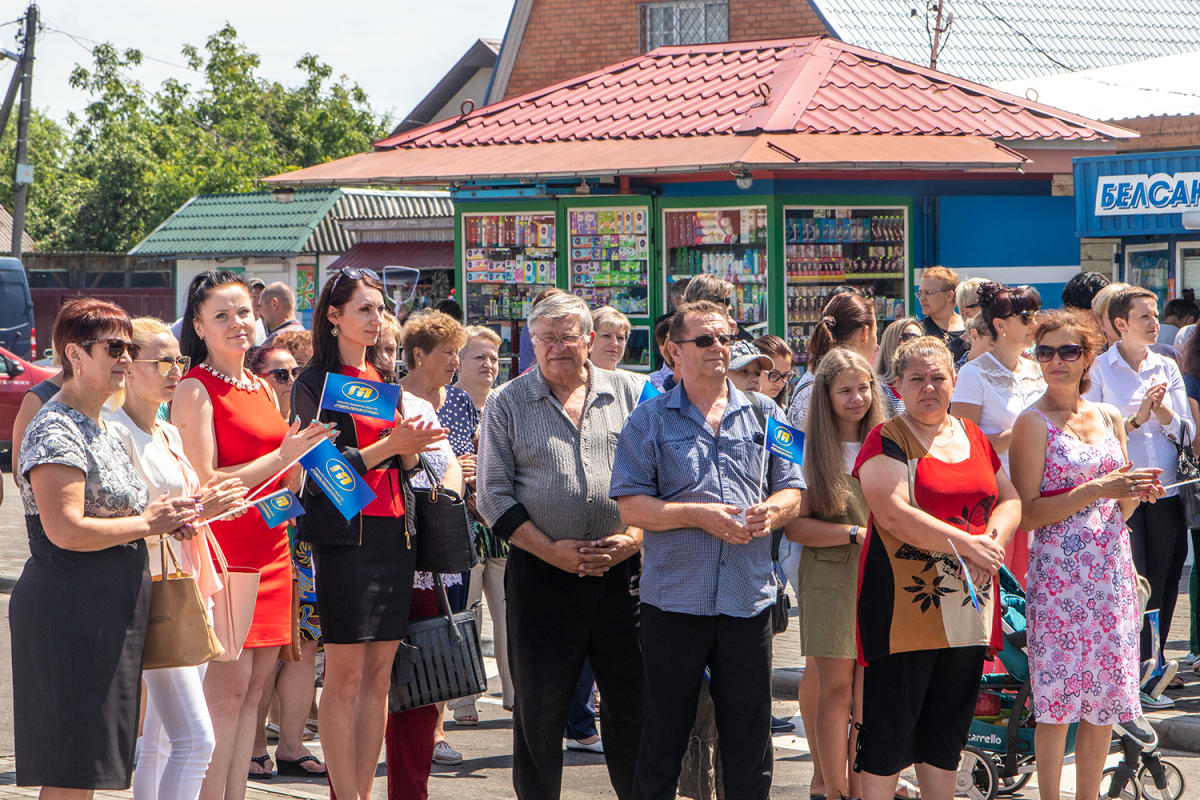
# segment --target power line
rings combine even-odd
[[[52,33],[57,33],[66,36],[74,41],[81,47],[90,53],[94,52],[93,48],[88,47],[82,43],[87,42],[97,46],[108,43],[99,42],[86,37],[76,35],[54,27],[47,25],[43,28]],[[183,70],[199,74],[204,74],[200,71],[189,66],[178,64],[148,55],[143,51],[139,50],[144,60],[152,61]]]
[[[1033,49],[1054,64],[1069,72],[1076,72],[1077,68],[1068,65],[1058,60],[1047,51],[1036,43],[1027,35],[1007,19],[991,9],[983,0],[975,0],[975,2],[990,14],[996,20],[1000,22],[1010,29],[1013,33],[1025,41]]]

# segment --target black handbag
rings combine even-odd
[[[430,482],[430,488],[412,487],[416,506],[417,548],[415,570],[446,574],[468,572],[478,561],[471,537],[471,526],[465,502],[457,493],[444,487],[424,456],[417,456]]]
[[[408,623],[407,635],[393,663],[392,684],[389,694],[389,711],[395,713],[431,704],[484,693],[487,689],[487,679],[476,617],[472,610],[452,614],[441,575],[434,572],[435,590],[442,611],[442,615]]]
[[[1177,482],[1191,481],[1200,479],[1200,459],[1194,454],[1190,437],[1181,444],[1172,438],[1178,452]],[[1191,528],[1200,528],[1200,482],[1178,487],[1178,492],[1182,505],[1186,527]],[[1187,429],[1181,425],[1184,435]]]

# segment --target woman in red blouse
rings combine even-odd
[[[336,273],[325,285],[313,313],[313,358],[292,389],[292,409],[299,422],[337,423],[336,446],[377,497],[352,520],[346,520],[311,479],[301,494],[306,513],[297,519],[297,539],[312,544],[316,594],[326,655],[320,718],[323,752],[330,781],[338,800],[369,800],[383,740],[392,666],[400,640],[406,635],[413,593],[416,534],[411,508],[412,498],[401,475],[418,469],[418,454],[431,450],[448,435],[446,429],[404,412],[406,397],[403,392],[393,418],[387,420],[320,409],[326,374],[333,373],[379,383],[390,382],[393,373],[379,343],[384,311],[384,289],[373,271],[347,268]]]
[[[947,414],[955,377],[951,353],[940,339],[926,336],[900,346],[894,366],[905,411],[871,431],[863,445],[851,475],[859,480],[871,512],[869,536],[861,551],[857,611],[859,660],[864,666],[862,713],[856,768],[861,772],[862,800],[891,800],[901,769],[915,763],[923,800],[952,800],[959,758],[973,717],[985,656],[1000,644],[998,591],[994,577],[1004,560],[1004,547],[1020,522],[1021,503],[991,444],[975,424]],[[966,560],[963,571],[955,551]]]

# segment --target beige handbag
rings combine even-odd
[[[162,562],[160,575],[153,578],[151,603],[143,656],[143,670],[196,666],[218,658],[224,651],[215,633],[195,578],[192,574],[183,572],[170,542],[170,537],[164,535],[159,537],[159,548]],[[167,562],[168,552],[174,569],[169,571]]]
[[[221,574],[223,588],[212,596],[214,606],[212,610],[213,626],[216,634],[225,652],[213,660],[231,662],[239,659],[253,619],[261,573],[257,569],[245,567],[229,567],[222,550],[210,528],[205,526],[207,539]]]

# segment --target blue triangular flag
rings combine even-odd
[[[661,390],[654,386],[648,379],[644,384],[637,404],[639,405],[663,393]]]
[[[268,527],[273,528],[305,513],[302,506],[294,494],[285,488],[255,501],[253,505],[257,507]]]
[[[783,423],[772,417],[767,418],[767,451],[798,464],[803,462],[803,448],[805,434],[799,430]]]

